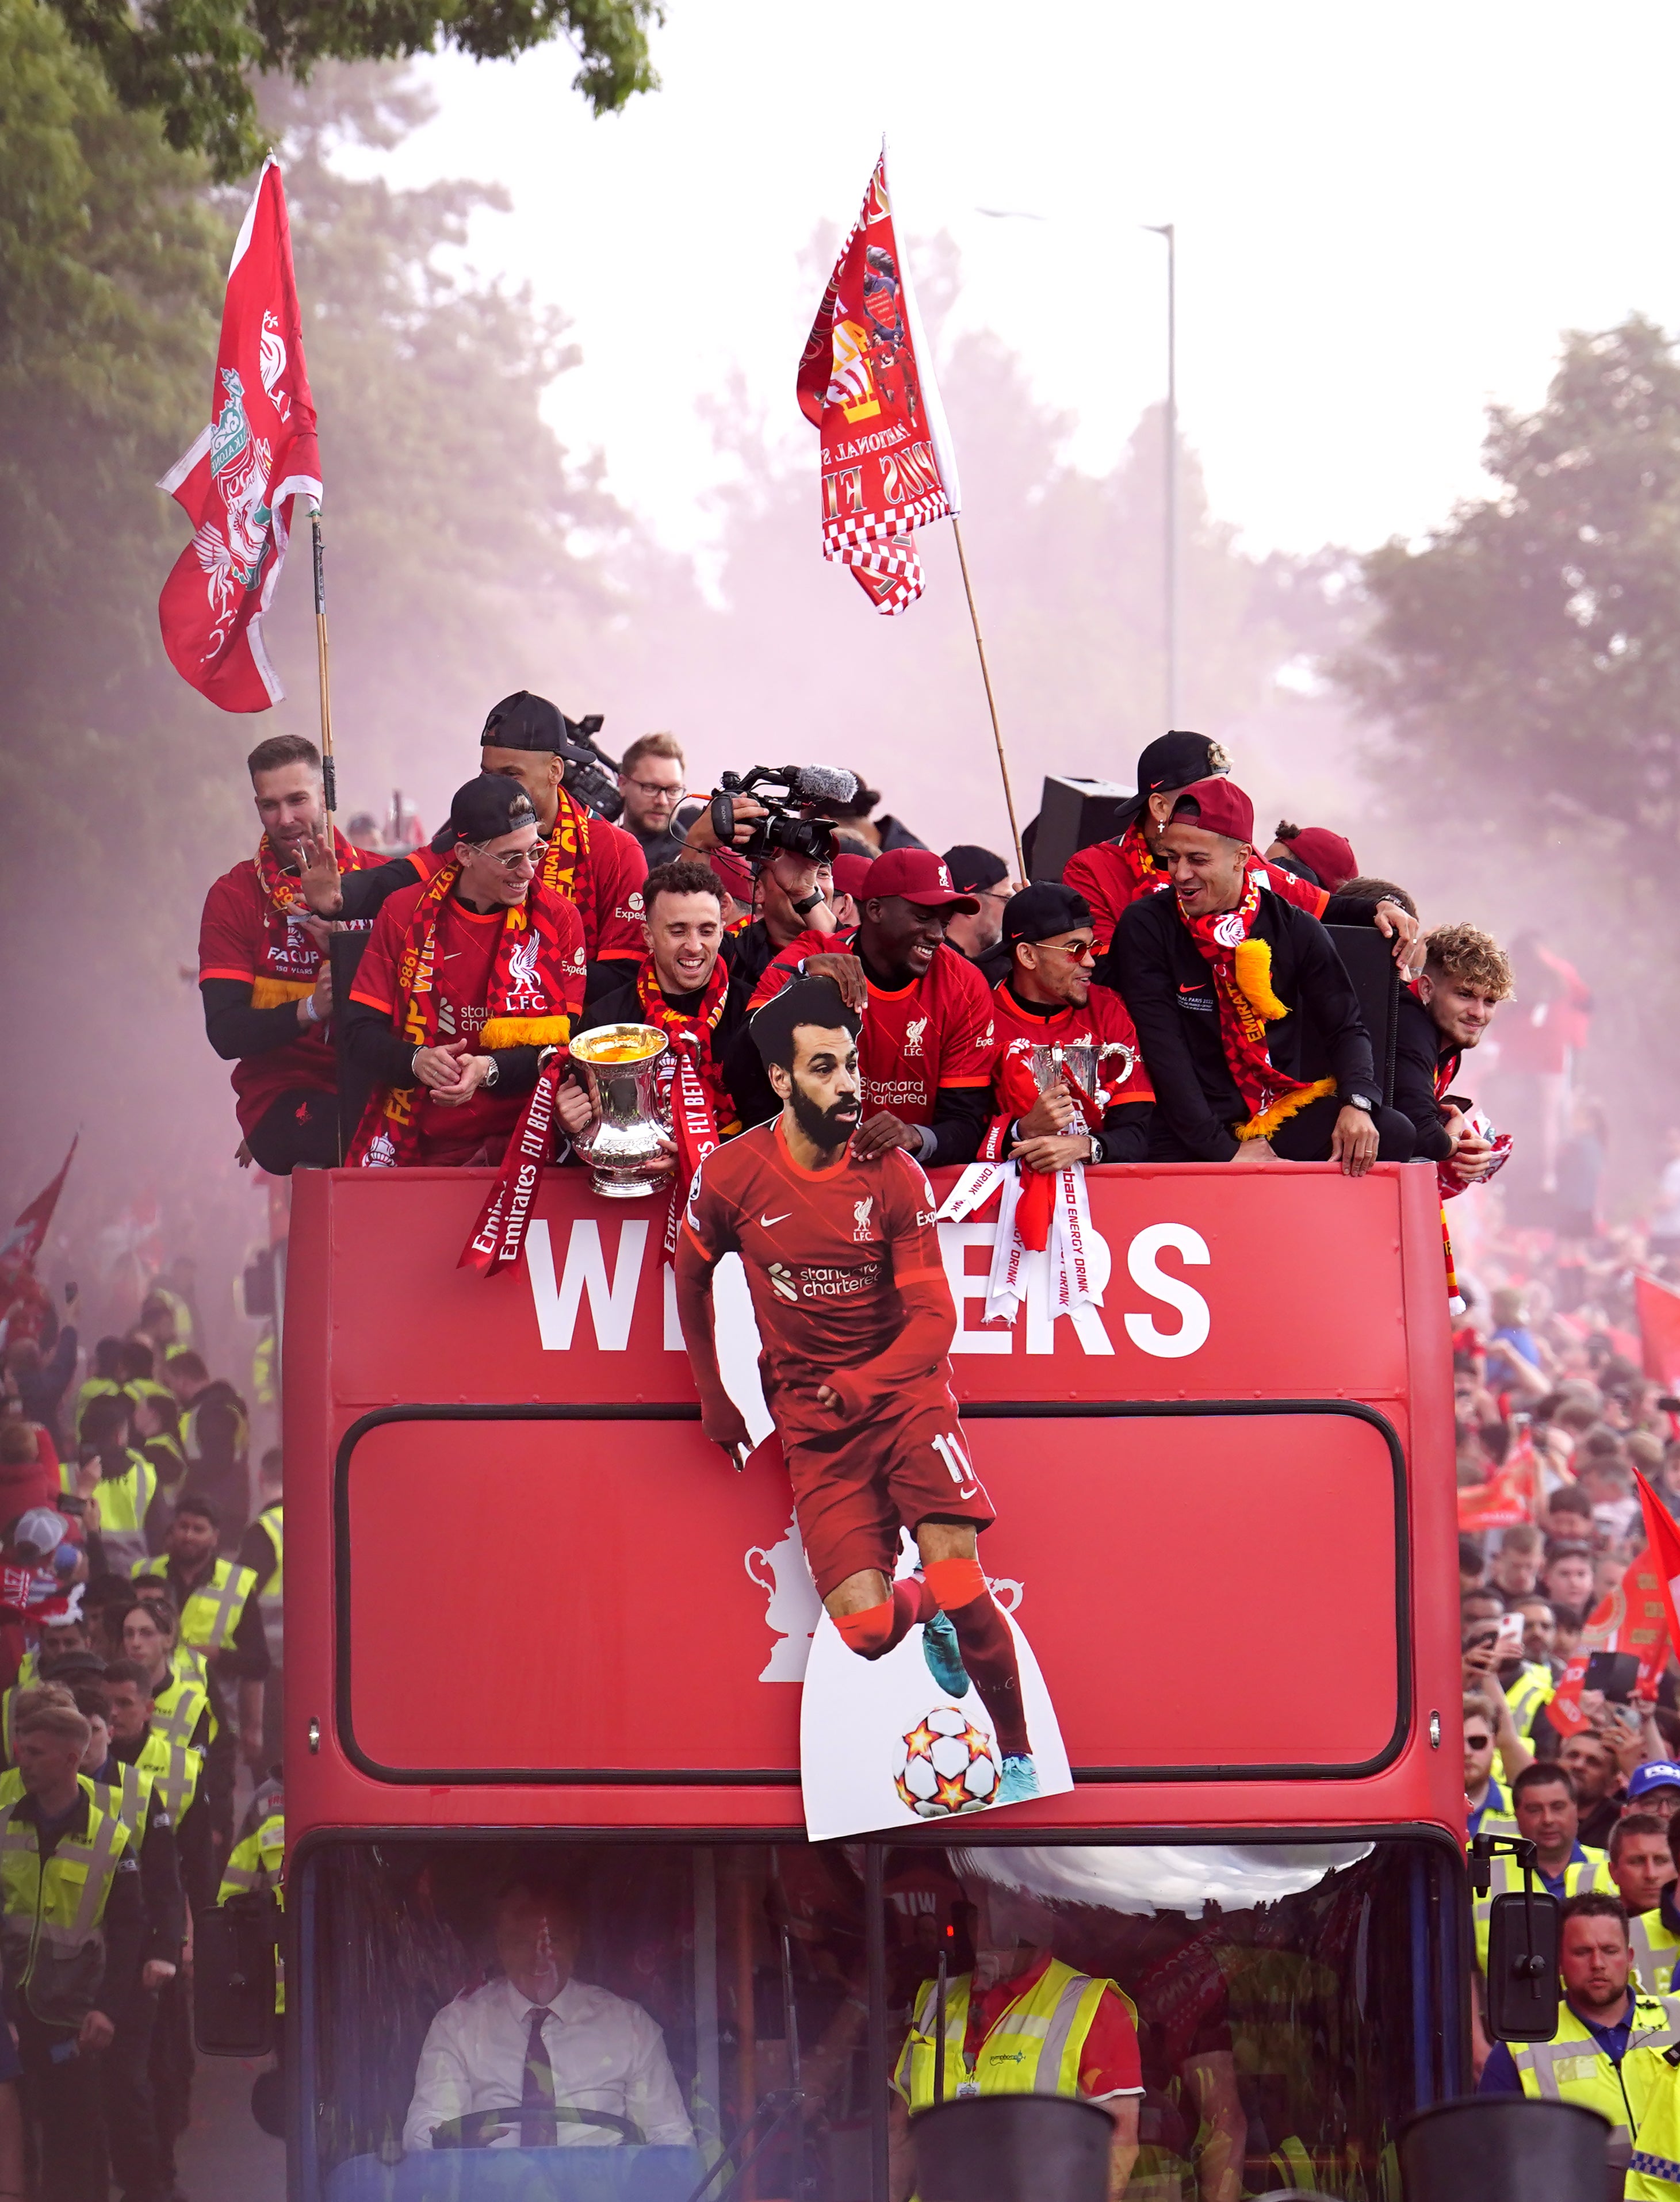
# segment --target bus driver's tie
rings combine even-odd
[[[557,2144],[557,2130],[555,2082],[551,2064],[543,2038],[543,2024],[551,2013],[547,2009],[533,2009],[529,2014],[529,2031],[524,2065],[520,2109],[519,2139],[521,2148],[550,2147]]]

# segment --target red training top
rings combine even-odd
[[[306,910],[291,916],[277,911],[262,886],[255,859],[246,859],[211,884],[203,905],[199,940],[199,981],[228,979],[257,986],[262,980],[313,984],[324,959],[305,927]],[[292,1090],[336,1092],[334,1051],[324,1025],[310,1027],[284,1045],[233,1063],[231,1080],[236,1097],[236,1114],[242,1132],[249,1135],[279,1095]],[[376,868],[386,860],[375,853],[360,851],[363,864]],[[256,998],[258,1008],[272,1005]]]
[[[858,1045],[864,1110],[887,1110],[911,1126],[932,1123],[939,1087],[987,1087],[991,1082],[993,1045],[992,996],[977,969],[953,949],[941,945],[924,976],[897,989],[880,989],[872,981]],[[766,968],[752,999],[755,1009],[787,985],[805,958],[827,953],[856,953],[856,932],[826,933],[803,933]]]
[[[598,817],[590,817],[588,856],[579,853],[579,866],[590,866],[593,892],[592,908],[574,903],[584,921],[584,944],[587,959],[634,959],[639,962],[647,954],[640,888],[648,871],[643,848],[632,834]],[[426,882],[443,863],[453,861],[453,846],[439,853],[427,845],[410,852],[409,859]]]
[[[807,1171],[788,1152],[779,1120],[752,1129],[705,1157],[693,1182],[685,1216],[685,1232],[710,1265],[731,1251],[742,1255],[761,1339],[760,1370],[766,1398],[785,1440],[793,1442],[834,1433],[836,1414],[816,1404],[816,1388],[826,1382],[840,1394],[848,1419],[891,1404],[895,1416],[923,1400],[952,1406],[946,1357],[957,1323],[934,1225],[935,1197],[921,1166],[899,1148],[859,1163],[846,1150],[828,1170]]]

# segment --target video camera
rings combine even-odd
[[[575,800],[603,820],[616,821],[623,809],[623,798],[616,784],[619,764],[601,750],[595,739],[604,723],[604,714],[592,714],[575,722],[561,714],[564,737],[557,745],[557,752],[563,760],[563,786]]]
[[[755,822],[751,839],[735,852],[752,858],[785,850],[821,863],[833,859],[836,821],[799,814],[824,802],[846,805],[855,799],[859,784],[851,771],[821,766],[778,768],[755,767],[744,776],[726,772],[710,801],[710,815],[714,833],[723,847],[734,846],[735,796],[748,796],[765,807],[767,816]]]

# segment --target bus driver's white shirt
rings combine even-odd
[[[650,2144],[693,2146],[693,2129],[657,2023],[640,2005],[574,1978],[549,2005],[542,2035],[554,2075],[557,2105],[607,2112],[634,2123]],[[446,2120],[483,2111],[504,2111],[516,2130],[492,2146],[518,2147],[517,2124],[533,2004],[502,1978],[457,1999],[435,2015],[421,2054],[403,2136],[405,2152],[430,2151],[433,2129]],[[622,2137],[609,2128],[563,2120],[557,2128],[557,2145],[615,2145]]]

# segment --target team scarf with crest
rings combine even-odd
[[[560,900],[535,881],[523,903],[508,907],[492,972],[485,1022],[476,1036],[479,1052],[521,1045],[565,1046],[571,1023],[565,1004],[581,974],[563,949]],[[428,880],[410,918],[398,959],[398,1007],[402,1037],[416,1047],[438,1045],[439,998],[433,983],[437,928],[442,908],[459,878],[460,864],[451,858]],[[351,1167],[408,1167],[418,1155],[420,1110],[425,1089],[418,1086],[377,1089],[367,1105],[347,1162]]]
[[[270,836],[264,831],[253,862],[259,883],[269,906],[282,918],[304,918],[309,915],[298,875],[284,869]],[[315,980],[282,980],[259,974],[253,982],[252,1007],[272,1008],[312,993]],[[332,836],[334,856],[339,873],[366,868],[369,860],[333,825]]]
[[[1252,935],[1263,892],[1253,877],[1247,875],[1238,906],[1230,910],[1190,918],[1176,896],[1177,912],[1211,972],[1223,1044],[1234,1082],[1250,1112],[1248,1121],[1235,1128],[1239,1140],[1263,1138],[1312,1102],[1337,1090],[1334,1077],[1304,1083],[1279,1070],[1270,1059],[1265,1027],[1290,1012],[1272,990],[1270,945]]]
[[[574,904],[582,923],[586,944],[592,955],[597,938],[594,870],[590,860],[592,815],[562,786],[557,790],[557,816],[547,837],[547,846],[539,876],[543,885]]]
[[[672,1132],[677,1148],[677,1163],[664,1235],[664,1257],[674,1264],[681,1210],[695,1174],[706,1156],[742,1128],[712,1043],[727,1003],[730,971],[720,954],[700,1003],[693,1016],[677,1010],[666,999],[659,986],[651,955],[644,959],[635,983],[645,1022],[665,1036],[673,1055],[670,1098]]]

